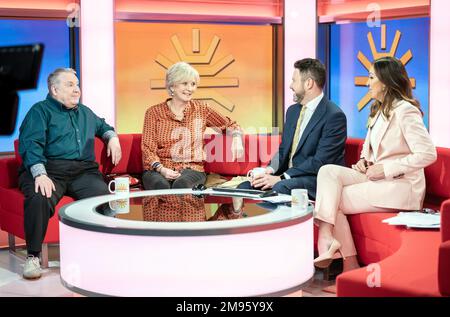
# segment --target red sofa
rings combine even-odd
[[[425,229],[407,229],[403,227],[387,225],[381,221],[394,215],[391,213],[371,213],[352,215],[348,217],[360,263],[368,266],[341,274],[337,278],[337,296],[394,296],[398,297],[411,296],[450,296],[450,149],[444,148],[437,148],[438,158],[436,162],[425,169],[427,189],[424,206],[441,211],[441,230]],[[353,139],[348,141],[346,150],[359,154],[364,140]]]
[[[442,210],[442,230],[416,230],[390,226],[380,221],[393,215],[389,213],[378,213],[351,215],[349,219],[360,262],[365,265],[376,263],[375,269],[380,272],[369,272],[364,268],[341,274],[337,279],[337,296],[435,296],[450,295],[450,177],[449,173],[450,163],[450,149],[438,148],[438,161],[426,169],[427,185],[427,193],[425,206]],[[207,160],[205,166],[207,172],[229,176],[244,175],[251,168],[267,164],[271,156],[278,150],[279,136],[261,136],[245,135],[246,155],[240,162],[230,162],[224,156],[225,150],[231,143],[229,139],[226,143],[221,136],[213,135],[206,139]],[[0,228],[11,235],[23,238],[23,196],[17,186],[17,169],[21,163],[17,153],[15,158],[0,159]],[[104,174],[117,173],[142,173],[142,167],[140,143],[141,139],[140,134],[120,135],[123,157],[119,165],[113,167],[106,155],[106,149],[100,140],[95,141],[96,161],[100,164],[100,169]],[[362,145],[362,139],[348,139],[346,145],[346,163],[348,167],[358,160]],[[58,217],[54,216],[50,221],[44,243],[57,243],[59,239]],[[382,287],[368,287],[367,279],[376,275],[375,283],[380,280]],[[71,201],[70,197],[64,197],[57,206],[57,213],[61,206]]]

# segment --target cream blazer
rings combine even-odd
[[[394,106],[390,118],[382,123],[378,136],[375,140],[374,145],[378,149],[376,158],[370,144],[370,135],[373,124],[369,127],[360,157],[377,164],[382,164],[386,178],[379,181],[369,181],[366,193],[370,203],[377,207],[407,210],[417,210],[422,208],[426,188],[424,172],[424,168],[434,162],[437,158],[436,149],[424,125],[422,116],[419,110],[408,101],[397,101]]]

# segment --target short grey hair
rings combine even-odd
[[[166,88],[170,96],[171,93],[170,88],[176,84],[181,82],[194,80],[198,84],[200,80],[199,72],[189,64],[185,62],[178,62],[169,67],[166,74]]]
[[[75,75],[77,75],[76,71],[74,69],[70,68],[57,68],[49,75],[47,81],[48,87],[48,91],[51,92],[51,87],[58,84],[59,82],[59,75],[63,73],[71,73]]]

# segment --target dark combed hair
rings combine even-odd
[[[324,88],[326,81],[326,71],[325,67],[319,60],[310,58],[307,58],[296,61],[293,66],[298,69],[303,78],[310,77],[315,81],[318,86],[322,89]]]
[[[412,97],[412,86],[409,77],[405,68],[401,61],[394,57],[389,56],[380,58],[374,61],[373,68],[376,76],[386,87],[385,94],[383,102],[376,100],[372,103],[370,111],[370,118],[374,117],[380,109],[385,118],[389,118],[392,110],[394,101],[397,100],[404,100],[409,102],[420,110],[420,105],[418,101]]]

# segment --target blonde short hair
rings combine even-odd
[[[59,82],[59,75],[63,73],[71,73],[75,75],[77,74],[75,70],[71,68],[57,68],[49,75],[47,81],[48,87],[48,91],[51,92],[51,87],[58,84]]]
[[[185,62],[178,62],[169,67],[166,74],[166,88],[170,96],[171,93],[170,88],[171,87],[178,83],[194,80],[198,85],[200,78],[198,71],[189,64]]]

